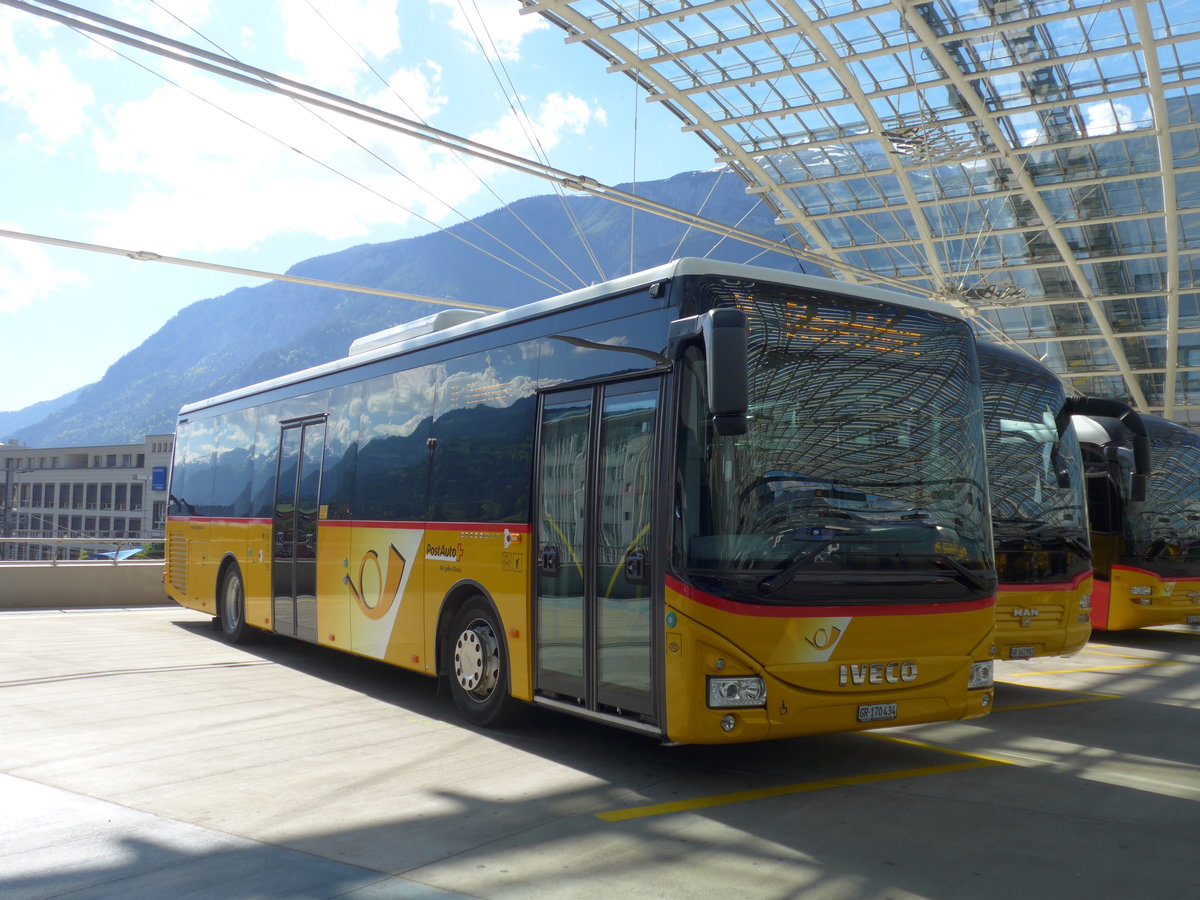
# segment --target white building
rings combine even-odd
[[[12,441],[0,445],[0,535],[11,538],[30,538],[30,542],[0,544],[0,559],[43,559],[53,557],[57,543],[37,543],[39,537],[57,542],[79,538],[80,544],[69,544],[59,556],[76,556],[96,548],[96,541],[162,541],[165,520],[174,434],[147,435],[143,443],[60,448],[35,448]]]

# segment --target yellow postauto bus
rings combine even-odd
[[[991,707],[995,578],[975,341],[963,318],[940,304],[818,278],[713,261],[686,260],[492,315],[448,311],[356,341],[346,358],[183,407],[179,416],[167,535],[167,591],[182,605],[211,614],[234,643],[268,630],[446,679],[458,711],[470,722],[495,726],[532,703],[676,742],[736,742],[977,716]]]
[[[1072,423],[1075,413],[1121,415],[1129,426],[1144,434],[1139,415],[1120,401],[1067,395],[1062,382],[1052,371],[1023,352],[981,341],[978,350],[981,374],[993,525],[999,583],[996,611],[996,659],[1017,659],[1074,654],[1085,645],[1092,631],[1093,570],[1087,507],[1087,491],[1079,441]]]
[[[1112,416],[1080,415],[1075,417],[1087,469],[1091,538],[1095,554],[1096,587],[1092,615],[1095,629],[1122,630],[1173,624],[1200,625],[1200,437],[1190,429],[1160,417],[1141,414],[1148,451],[1139,447],[1139,432],[1128,427],[1129,422]],[[1136,467],[1141,456],[1148,456],[1153,470],[1140,494]]]

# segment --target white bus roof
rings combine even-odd
[[[612,294],[627,292],[658,282],[687,275],[713,275],[760,281],[852,296],[930,311],[962,319],[962,314],[950,306],[931,299],[833,279],[756,266],[713,260],[685,257],[663,265],[545,299],[484,315],[430,316],[357,339],[346,357],[184,405],[178,415],[185,416],[192,412],[434,345],[540,316]],[[425,327],[439,319],[452,323],[445,327]],[[416,323],[411,337],[403,337],[405,329]],[[451,313],[467,313],[463,310],[447,310]],[[389,340],[388,335],[397,336],[400,340]]]

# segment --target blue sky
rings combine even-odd
[[[0,5],[0,229],[279,273],[300,260],[363,243],[398,239],[452,224],[522,197],[551,192],[551,184],[473,160],[467,167],[446,150],[326,113],[323,122],[290,100],[139,51],[112,47],[37,16]],[[711,151],[621,75],[605,74],[603,60],[536,16],[522,16],[515,0],[82,0],[84,8],[207,49],[219,48],[238,60],[523,156],[534,156],[527,134],[534,133],[549,164],[611,185],[714,166]],[[261,280],[0,238],[0,411],[19,409],[90,383],[187,304]]]

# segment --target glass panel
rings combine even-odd
[[[274,506],[272,583],[273,587],[275,626],[280,633],[295,634],[294,601],[294,579],[296,486],[301,444],[302,428],[290,427],[282,432],[279,456],[277,487]]]
[[[597,702],[652,715],[650,526],[652,521],[654,425],[658,391],[643,390],[636,393],[606,397],[603,408],[600,451],[597,572]]]
[[[541,470],[539,476],[541,488],[538,607],[536,612],[538,688],[582,699],[585,695],[584,668],[584,605],[586,564],[587,464],[592,403],[590,391],[547,401],[543,410]]]
[[[318,501],[325,441],[326,423],[322,421],[306,424],[304,428],[296,504],[295,561],[295,584],[297,623],[297,634],[308,639],[316,639],[316,578],[319,513]]]

